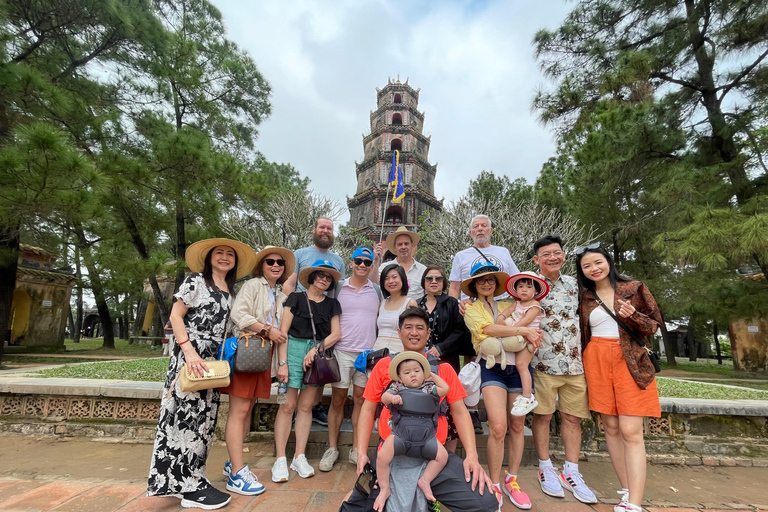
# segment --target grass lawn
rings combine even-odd
[[[40,357],[11,354],[6,354],[3,356],[4,364],[3,369],[7,365],[10,367],[32,365],[66,364],[73,363],[87,362],[92,360],[86,358],[70,357],[52,357],[38,356]]]
[[[150,357],[157,357],[162,353],[162,349],[158,347],[153,351],[149,345],[129,345],[129,340],[123,339],[115,339],[115,349],[103,348],[103,339],[99,338],[86,338],[75,344],[71,339],[65,339],[66,354],[77,355],[98,355],[121,356]]]
[[[731,381],[721,381],[714,380],[710,381],[706,381],[707,383],[722,384],[726,385],[744,387],[768,392],[768,381],[764,382],[753,382]]]
[[[30,375],[31,376],[47,378],[77,378],[112,379],[143,381],[164,381],[168,366],[168,358],[160,358],[158,359],[146,359],[126,360],[111,362],[99,362],[77,365],[68,365],[41,371]]]
[[[754,390],[741,390],[700,382],[674,380],[662,377],[657,379],[660,396],[666,397],[685,398],[720,399],[728,399],[733,400],[740,399],[763,400],[768,400],[768,391]]]

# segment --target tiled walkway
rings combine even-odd
[[[104,512],[153,511],[182,511],[177,498],[148,498],[144,496],[151,449],[150,444],[114,444],[78,439],[66,441],[2,435],[0,439],[0,511]],[[768,468],[658,466],[650,464],[645,504],[649,512],[660,512],[674,506],[677,512],[707,509],[706,512],[747,510],[768,512],[768,493],[764,491],[768,476]],[[267,492],[257,497],[233,496],[227,512],[321,512],[338,510],[343,497],[351,490],[355,480],[354,467],[346,462],[338,462],[331,473],[317,472],[315,477],[305,480],[292,473],[289,483],[275,485],[270,479],[272,443],[251,444],[245,456],[253,471],[266,486]],[[549,498],[542,494],[537,482],[535,467],[522,468],[519,482],[532,499],[534,512],[612,512],[617,496],[615,476],[609,463],[583,462],[580,469],[601,500],[601,504],[589,506],[578,503],[567,491],[564,499]],[[217,488],[224,490],[225,484],[220,469],[226,456],[225,446],[216,443],[209,458],[208,475]],[[502,511],[509,512],[516,510],[508,501]],[[318,460],[310,460],[316,469]]]

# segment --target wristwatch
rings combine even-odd
[[[279,361],[279,366],[283,366],[287,364],[287,361],[283,360],[284,361]]]
[[[268,336],[271,329],[271,326],[269,326],[265,324],[265,326],[259,331],[259,335],[264,337]]]

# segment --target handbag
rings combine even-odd
[[[323,341],[318,344],[316,337],[316,332],[310,300],[305,292],[305,296],[309,310],[311,323],[313,334],[314,347],[317,353],[312,365],[306,369],[303,379],[303,384],[321,387],[327,384],[334,383],[340,381],[341,379],[339,366],[332,349],[325,350],[325,342]]]
[[[204,361],[209,370],[200,377],[196,376],[191,370],[185,362],[178,376],[181,392],[192,392],[207,389],[226,387],[230,384],[230,367],[228,362],[223,360],[215,360],[211,361]]]
[[[616,322],[623,329],[631,336],[633,340],[645,349],[654,368],[655,373],[659,373],[661,369],[659,357],[656,353],[647,347],[645,343],[616,316],[602,301],[595,293],[593,296],[597,302]]]
[[[243,332],[237,340],[237,348],[234,357],[233,366],[235,372],[256,373],[263,373],[271,370],[272,362],[273,343],[269,338],[255,333],[247,333]],[[275,308],[272,324],[274,327],[276,320],[277,308]]]
[[[374,368],[379,361],[387,357],[389,357],[390,353],[389,348],[386,347],[381,349],[368,353],[366,357],[366,368],[370,370]]]

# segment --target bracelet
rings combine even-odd
[[[497,315],[505,318],[507,318],[505,314],[501,313],[500,313]]]
[[[180,347],[186,343],[188,343],[190,341],[188,337],[186,340],[182,341],[177,343],[178,346]]]

